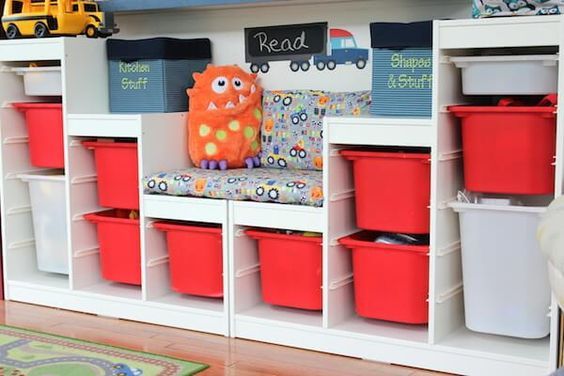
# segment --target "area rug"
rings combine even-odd
[[[193,375],[207,368],[207,365],[185,361],[168,357],[134,351],[63,337],[0,325],[0,376],[184,376]]]

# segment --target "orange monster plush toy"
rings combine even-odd
[[[192,89],[187,90],[190,99],[189,106],[188,126],[189,142],[189,154],[195,166],[205,169],[224,169],[245,167],[250,168],[257,167],[261,164],[258,155],[260,151],[259,134],[262,117],[262,88],[256,83],[256,74],[249,74],[237,66],[217,66],[209,65],[203,73],[194,73],[195,84]]]

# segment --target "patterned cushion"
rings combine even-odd
[[[196,168],[157,173],[145,177],[143,182],[145,193],[212,198],[234,200],[249,200],[261,202],[269,202],[312,206],[319,207],[323,206],[322,172],[318,171],[294,171],[274,169],[236,169],[224,171],[210,170],[204,170]]]
[[[370,103],[370,92],[333,93],[318,91],[304,91],[265,91],[263,95],[262,152],[262,163],[265,168],[281,168],[311,170],[322,170],[323,116],[364,116],[368,114]]]
[[[473,0],[473,8],[472,13],[474,18],[483,17],[522,15],[554,15],[564,13],[564,0]]]

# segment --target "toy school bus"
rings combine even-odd
[[[97,2],[92,1],[74,0],[6,0],[2,20],[2,24],[8,39],[14,39],[20,36],[42,38],[51,35],[73,35],[86,34],[88,38],[106,37],[119,31],[114,25],[113,14],[100,12]]]

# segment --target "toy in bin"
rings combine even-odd
[[[496,106],[452,106],[448,108],[456,117],[461,118],[465,187],[468,191],[500,194],[545,195],[554,193],[554,181],[555,173],[554,158],[556,151],[556,112],[557,96],[552,94],[545,97],[535,105],[527,105],[524,101],[511,98],[502,98]]]
[[[103,278],[110,281],[134,285],[141,285],[141,263],[140,240],[140,232],[138,214],[136,211],[126,210],[110,210],[102,212],[88,214],[83,217],[88,221],[96,225],[100,247],[100,263],[101,273]]]
[[[114,22],[113,13],[101,12],[96,1],[74,0],[46,0],[42,1],[28,0],[6,0],[2,20],[2,25],[8,39],[14,39],[20,37],[31,37],[42,38],[50,36],[78,35],[83,34],[90,38],[107,37],[119,31]]]
[[[279,231],[261,229],[259,230],[247,230],[245,234],[258,241],[261,278],[262,296],[264,302],[273,305],[317,311],[322,309],[322,239],[321,234]]]
[[[213,298],[223,298],[223,263],[222,230],[220,225],[214,225],[192,224],[180,222],[156,222],[153,227],[166,233],[169,258],[170,281],[172,290],[180,293]]]
[[[426,324],[428,320],[429,250],[428,236],[415,236],[404,234],[376,233],[367,231],[363,231],[339,240],[341,244],[352,251],[356,313],[361,317],[409,324]]]

